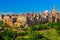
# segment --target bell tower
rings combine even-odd
[[[56,6],[54,6],[52,14],[55,15],[56,13]]]
[[[57,22],[57,17],[56,10],[56,6],[54,6],[52,14],[53,14],[53,18],[54,22]]]
[[[53,11],[56,12],[56,7],[55,5]]]

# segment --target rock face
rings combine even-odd
[[[14,15],[16,14],[10,15],[0,15],[0,20],[3,20],[7,25],[12,26],[18,26],[22,25],[27,27],[33,24],[34,25],[43,23],[50,22],[56,22],[60,21],[60,12],[58,12],[56,11],[56,7],[54,5],[54,8],[52,12],[49,12],[47,9],[47,11],[36,14],[34,12],[25,14]]]

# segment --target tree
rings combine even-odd
[[[24,28],[24,26],[22,25],[20,25],[20,28]]]
[[[32,31],[28,33],[29,39],[30,40],[39,40],[43,38],[44,38],[44,36],[37,32],[33,31]]]
[[[27,32],[22,32],[18,33],[18,36],[26,36],[27,34]]]
[[[0,21],[0,25],[1,27],[4,23],[1,19]]]
[[[23,37],[21,38],[17,38],[14,40],[27,40],[27,39]]]

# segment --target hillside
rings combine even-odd
[[[4,23],[3,21],[0,21],[0,40],[60,40],[60,23],[59,22],[55,22],[49,23],[50,22],[43,24],[31,25],[29,25],[31,26],[27,28],[22,25],[21,25],[18,27],[12,27],[5,24]]]

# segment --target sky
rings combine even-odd
[[[19,14],[20,13],[32,12],[32,11],[36,12],[36,13],[45,11],[46,10],[52,11],[53,9],[54,4],[55,5],[57,10],[60,10],[60,0],[0,0],[0,13],[3,12],[3,13],[7,12],[8,14],[8,12],[13,13],[11,12]]]

